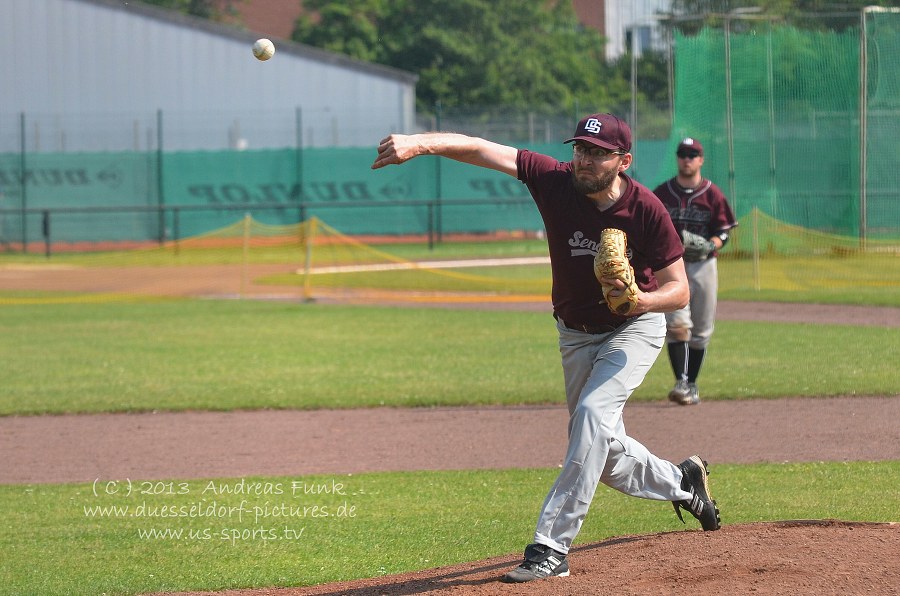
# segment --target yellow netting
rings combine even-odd
[[[261,224],[248,216],[217,231],[151,248],[101,253],[59,254],[44,262],[0,263],[0,304],[56,304],[70,302],[134,301],[179,298],[249,298],[300,301],[331,298],[357,298],[380,301],[502,302],[549,301],[551,279],[546,246],[542,241],[510,243],[508,255],[494,243],[490,250],[467,251],[464,245],[445,241],[434,254],[424,246],[424,239],[403,237],[350,237],[315,218],[298,224],[281,226]],[[824,233],[788,224],[755,209],[742,218],[720,260],[720,288],[724,290],[822,291],[850,287],[900,291],[900,242],[868,240]],[[500,257],[486,259],[487,252]]]
[[[858,238],[829,234],[785,223],[767,215],[758,209],[754,209],[742,219],[720,261],[720,288],[724,290],[743,289],[788,291],[817,290],[852,287],[865,288],[885,288],[894,291],[900,290],[900,241],[874,240],[862,241]]]
[[[305,301],[320,296],[414,297],[423,301],[436,296],[443,300],[541,300],[549,297],[550,277],[545,248],[539,255],[495,260],[458,259],[438,260],[399,256],[376,247],[387,244],[402,252],[404,247],[416,243],[414,238],[371,238],[371,243],[345,235],[316,218],[298,224],[281,226],[265,225],[248,217],[213,232],[151,248],[110,252],[54,255],[52,262],[0,266],[0,304],[118,301],[168,297],[264,298]]]

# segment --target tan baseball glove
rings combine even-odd
[[[627,316],[633,312],[637,305],[637,298],[638,290],[635,280],[634,271],[626,255],[627,242],[625,233],[621,230],[613,228],[607,228],[602,231],[598,252],[594,260],[594,273],[598,280],[602,278],[612,278],[621,280],[626,287],[621,296],[610,296],[610,291],[616,287],[601,283],[604,297],[611,311],[619,315]]]

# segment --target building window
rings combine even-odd
[[[631,51],[634,47],[637,56],[641,56],[644,51],[648,51],[652,49],[652,28],[649,26],[636,26],[626,29],[625,38],[625,52]],[[636,46],[631,45],[636,41]]]

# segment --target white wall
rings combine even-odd
[[[605,0],[605,6],[606,30],[605,34],[609,40],[606,50],[606,59],[614,60],[626,52],[626,33],[629,29],[644,27],[650,29],[650,48],[658,50],[664,49],[664,34],[655,17],[658,12],[668,12],[671,5],[671,0]],[[645,49],[638,45],[638,56]]]
[[[299,107],[305,145],[373,146],[389,130],[411,130],[414,122],[414,74],[359,62],[302,45],[276,40],[276,56],[264,63],[251,56],[252,33],[122,0],[0,0],[0,80],[4,81],[0,102],[0,151],[10,150],[9,143],[18,143],[21,114],[25,114],[25,137],[30,150],[116,150],[145,147],[156,143],[157,110],[162,110],[163,144],[167,150],[224,148],[242,138],[250,147],[294,146],[298,137],[296,113]]]

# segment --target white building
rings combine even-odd
[[[604,34],[608,39],[606,50],[606,60],[613,60],[627,52],[633,42],[638,57],[646,50],[665,50],[666,46],[665,32],[657,17],[662,13],[667,13],[671,6],[671,0],[604,0]]]
[[[0,99],[0,153],[20,150],[24,144],[27,151],[95,151],[148,150],[161,145],[167,150],[315,146],[370,146],[386,132],[412,130],[415,118],[415,74],[360,61],[288,41],[274,39],[277,49],[274,58],[264,63],[255,59],[250,49],[258,34],[126,0],[1,0],[0,9],[0,79],[5,83]]]

